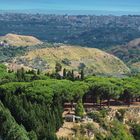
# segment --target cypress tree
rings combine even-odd
[[[38,68],[37,73],[37,75],[40,75],[40,70]]]
[[[81,70],[81,74],[80,72],[81,76],[81,80],[84,80],[84,70]]]
[[[74,71],[72,70],[71,76],[71,80],[74,81],[75,79],[74,75]]]
[[[63,78],[66,78],[67,75],[66,70],[64,67],[63,72]]]
[[[78,116],[83,117],[84,113],[84,108],[82,102],[82,100],[81,100],[79,101],[78,101],[77,105],[76,103],[75,114]]]

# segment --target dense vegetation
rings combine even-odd
[[[17,124],[15,120],[8,109],[4,107],[4,106],[0,101],[0,122],[1,126],[0,129],[0,133],[2,136],[3,137],[6,139],[12,139],[10,140],[14,139],[12,140],[16,139],[29,140],[29,135],[23,126]]]
[[[96,98],[100,100],[100,104],[102,100],[108,100],[108,107],[110,103],[110,99],[115,99],[115,100],[119,99],[124,101],[125,102],[129,105],[130,105],[130,102],[133,101],[134,97],[137,100],[140,96],[139,87],[140,89],[140,83],[139,79],[135,78],[123,78],[125,79],[110,78],[92,77],[91,78],[87,78],[85,81],[89,83],[91,87],[91,91],[90,89],[91,94],[93,94],[94,98]]]
[[[9,73],[6,72],[6,67],[0,64],[0,77],[1,81],[0,86],[0,125],[2,126],[0,129],[0,135],[5,139],[9,139],[13,140],[18,139],[28,140],[29,139],[34,140],[38,139],[39,140],[47,139],[48,140],[56,140],[57,138],[55,132],[62,126],[63,122],[62,114],[63,110],[63,106],[65,102],[78,102],[77,107],[77,115],[82,116],[83,114],[83,107],[82,100],[86,94],[90,94],[95,98],[94,103],[100,101],[100,105],[104,100],[107,100],[107,105],[109,108],[111,99],[120,100],[124,101],[125,104],[130,105],[133,100],[138,100],[140,97],[140,81],[137,77],[123,78],[123,79],[108,77],[96,77],[96,76],[78,79],[67,80],[67,77],[59,77],[60,80],[55,79],[47,76],[38,71],[37,73],[34,71],[29,71],[27,72],[22,69],[14,73],[9,71]],[[122,135],[121,131],[115,128],[110,130],[113,136],[110,138],[111,140],[118,135]],[[134,133],[138,133],[138,127],[134,127]],[[115,131],[119,131],[116,135]],[[121,130],[124,128],[120,126]],[[117,126],[119,127],[119,123]]]

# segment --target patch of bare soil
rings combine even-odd
[[[64,137],[68,137],[73,135],[74,133],[72,130],[73,127],[74,129],[75,123],[71,122],[64,122],[63,126],[62,126],[56,134],[58,138]]]

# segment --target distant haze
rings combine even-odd
[[[58,14],[86,14],[105,15],[109,14],[118,15],[122,15],[135,14],[139,15],[140,13],[140,1],[138,0],[116,0],[118,1],[112,0],[26,0],[22,1],[18,0],[0,0],[0,9],[1,11],[18,12],[35,13],[39,13]]]
[[[27,9],[25,10],[0,10],[0,13],[25,13],[34,14],[38,13],[43,14],[50,14],[63,15],[67,14],[68,15],[114,15],[118,16],[125,15],[140,15],[140,12],[131,12],[131,13],[127,11],[123,12],[125,11],[106,11],[100,10],[102,11],[94,10],[39,10],[35,9],[29,10],[31,9]]]

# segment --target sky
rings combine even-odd
[[[111,11],[113,13],[118,12],[126,14],[131,14],[136,13],[140,14],[140,0],[0,0],[0,10],[28,10],[53,11],[58,11],[56,12],[63,11],[81,11],[86,13],[86,11],[94,11],[98,12],[102,11],[103,13],[106,12],[110,13],[111,15]]]

